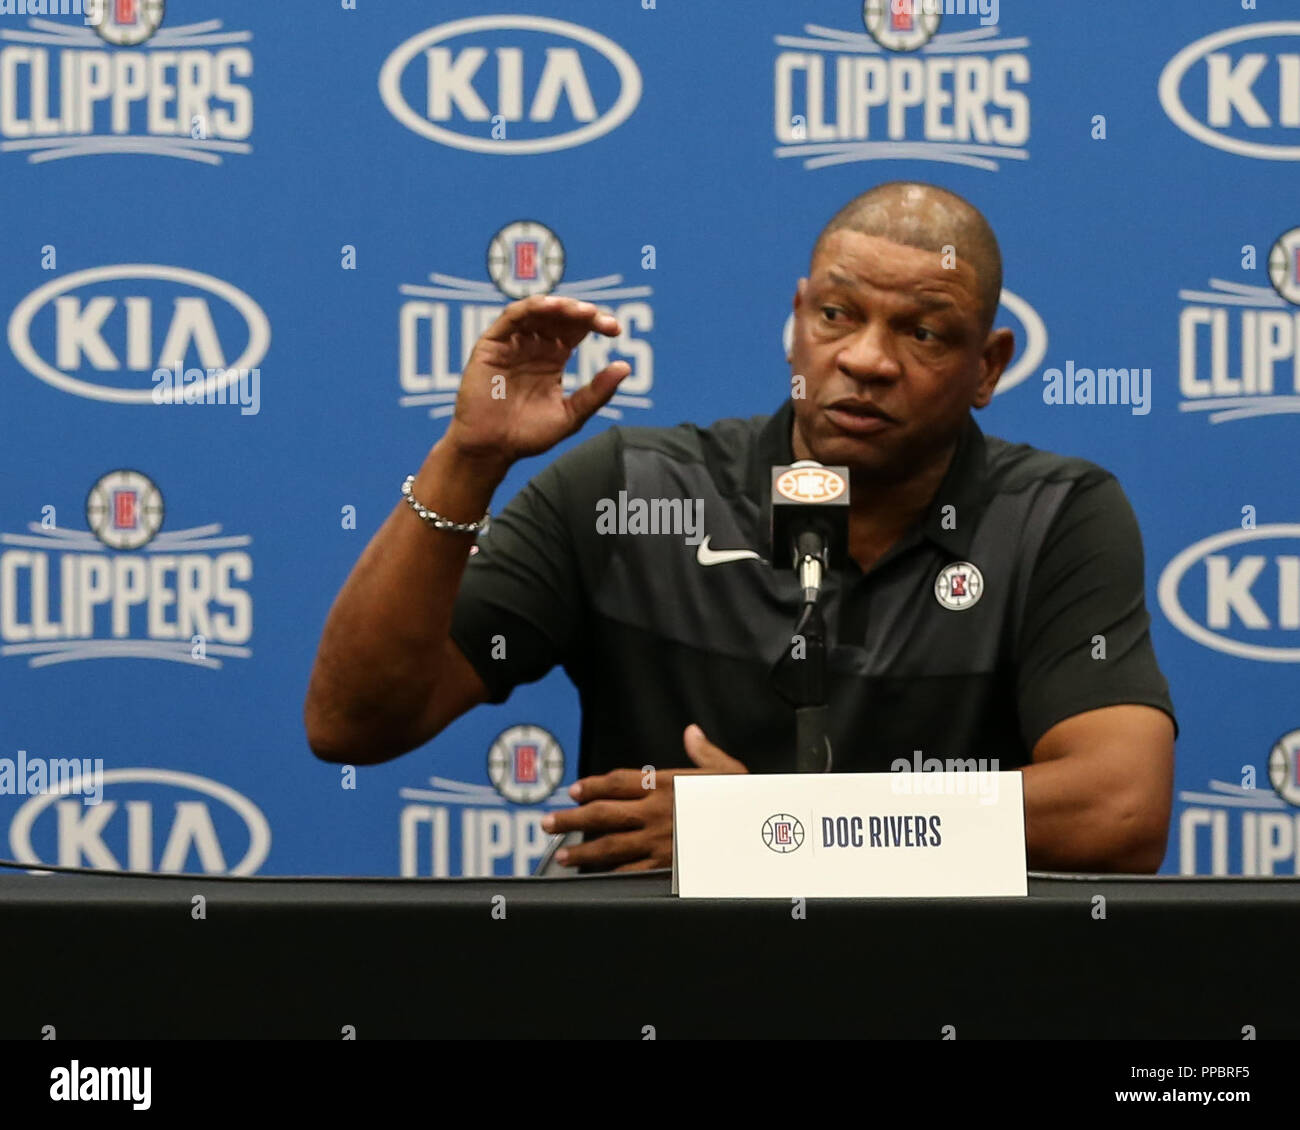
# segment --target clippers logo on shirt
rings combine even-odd
[[[938,576],[935,583],[935,595],[938,602],[946,608],[953,610],[965,610],[977,603],[983,594],[984,582],[980,569],[968,562],[958,562],[945,567]]]

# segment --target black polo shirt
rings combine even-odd
[[[569,451],[533,478],[492,523],[466,567],[450,635],[480,675],[494,704],[561,664],[579,692],[582,710],[580,776],[622,767],[690,768],[681,731],[695,721],[713,742],[756,772],[794,771],[795,711],[774,687],[801,608],[795,573],[752,557],[716,561],[719,550],[766,551],[771,466],[793,462],[790,401],[772,416],[665,428],[611,427]],[[897,758],[997,758],[1003,770],[1028,765],[1035,743],[1051,726],[1073,714],[1113,704],[1141,703],[1174,713],[1150,640],[1140,531],[1118,480],[1096,464],[985,436],[971,417],[928,513],[865,573],[852,561],[825,584],[829,727],[835,771],[887,771]],[[627,499],[700,500],[707,550],[677,533],[601,532],[622,491]],[[960,579],[936,592],[938,576],[953,564]]]

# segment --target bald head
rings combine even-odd
[[[940,253],[948,246],[954,247],[957,259],[970,265],[977,274],[981,321],[984,332],[991,330],[999,303],[1002,286],[1001,255],[995,235],[982,214],[961,196],[936,186],[918,182],[889,182],[863,193],[841,208],[820,233],[812,254],[814,262],[833,232],[847,230],[886,239],[902,245]]]

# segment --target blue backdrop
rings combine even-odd
[[[1300,853],[1300,508],[1291,459],[1300,400],[1300,209],[1300,20],[1292,4],[932,3],[874,0],[514,0],[500,9],[454,0],[109,0],[104,15],[50,14],[78,3],[0,0],[0,309],[6,321],[4,489],[0,494],[0,854],[53,864],[267,874],[527,874],[543,847],[540,819],[575,775],[577,697],[559,672],[463,719],[424,749],[350,777],[309,754],[300,709],[323,616],[348,571],[445,425],[466,349],[514,292],[552,288],[608,305],[627,328],[607,354],[587,345],[570,366],[577,382],[619,356],[634,366],[615,403],[586,429],[768,413],[789,393],[783,343],[793,290],[819,228],[848,198],[885,179],[933,180],[965,195],[987,214],[1002,243],[1007,281],[1000,321],[1017,332],[1018,358],[980,422],[986,432],[1094,460],[1118,474],[1143,524],[1153,637],[1182,725],[1167,872],[1295,874]],[[33,763],[102,758],[103,803],[29,791]],[[1126,403],[1056,403],[1051,391],[1089,368],[1142,373]],[[520,221],[533,221],[537,262],[488,253],[513,245]],[[496,510],[553,454],[515,467]]]

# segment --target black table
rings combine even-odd
[[[1264,1040],[1300,1037],[1300,981],[1295,974],[1300,931],[1300,879],[1224,879],[1032,875],[1025,899],[808,900],[801,920],[788,900],[680,900],[670,895],[668,873],[538,879],[241,879],[0,871],[0,1038],[39,1039],[43,1026],[54,1025],[59,1039],[338,1038],[352,1024],[359,1038],[576,1037],[643,1039],[650,1025],[657,1037],[878,1037],[938,1040],[949,1025],[958,1039],[1133,1038],[1240,1040],[1247,1024]]]

